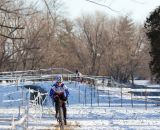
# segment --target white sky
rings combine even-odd
[[[108,9],[109,8],[102,7],[86,1],[87,0],[63,0],[67,8],[68,16],[73,19],[74,18],[78,17],[82,14],[87,13],[93,13],[98,10],[103,12],[107,14],[109,16],[115,16],[115,17],[119,15],[128,15],[136,22],[143,23],[148,15],[149,15],[149,11],[150,12],[156,8],[156,7],[160,5],[160,0],[98,0],[101,2],[98,2],[106,5],[110,7],[115,10],[119,11],[119,13],[117,13]]]

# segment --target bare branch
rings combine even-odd
[[[13,10],[8,10],[0,7],[0,10],[6,12],[7,13],[14,14],[23,15],[24,14],[20,14],[19,11],[23,11],[21,10],[25,11],[23,10],[29,10],[31,8],[21,8]],[[38,13],[36,12],[40,12],[38,11],[35,12],[30,14],[32,15],[33,14]],[[26,15],[30,15],[29,13],[25,14],[24,15]]]
[[[49,7],[46,1],[47,0],[44,0],[44,1],[49,12],[54,23],[54,19],[51,12]]]
[[[111,10],[112,11],[116,12],[117,13],[121,12],[116,10],[115,10],[106,5],[98,3],[94,1],[90,0],[85,0],[87,1],[100,6],[105,7]]]
[[[2,27],[13,29],[24,29],[24,27],[13,27],[1,24],[0,25]]]
[[[3,34],[0,33],[0,37],[1,36],[11,39],[25,39],[21,37],[20,38],[7,36]]]
[[[22,15],[29,16],[34,15],[38,13],[40,13],[40,11],[35,11],[35,12],[23,14],[19,14]]]

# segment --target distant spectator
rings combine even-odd
[[[102,84],[104,84],[105,80],[104,76],[102,79]]]
[[[108,82],[107,86],[111,87],[111,79],[109,79]]]
[[[78,82],[82,82],[83,80],[82,75],[77,69],[76,72],[76,81]]]

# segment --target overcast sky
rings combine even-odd
[[[101,2],[98,2],[106,5],[110,7],[114,10],[119,11],[117,12],[111,11],[111,10],[105,7],[102,7],[92,3],[88,2],[85,0],[63,0],[67,8],[66,10],[68,11],[68,16],[71,18],[75,18],[81,15],[81,14],[88,13],[92,13],[98,10],[102,11],[108,15],[109,16],[115,16],[115,17],[119,15],[128,15],[136,22],[138,22],[143,23],[150,12],[160,5],[160,0],[98,0]],[[93,1],[95,0],[91,0]]]

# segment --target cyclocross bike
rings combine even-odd
[[[64,102],[65,101],[63,101],[59,98],[58,97],[57,103],[58,111],[57,116],[57,120],[59,123],[60,130],[64,130],[64,126],[66,122],[65,123],[66,119],[64,119],[63,107],[62,106]]]

